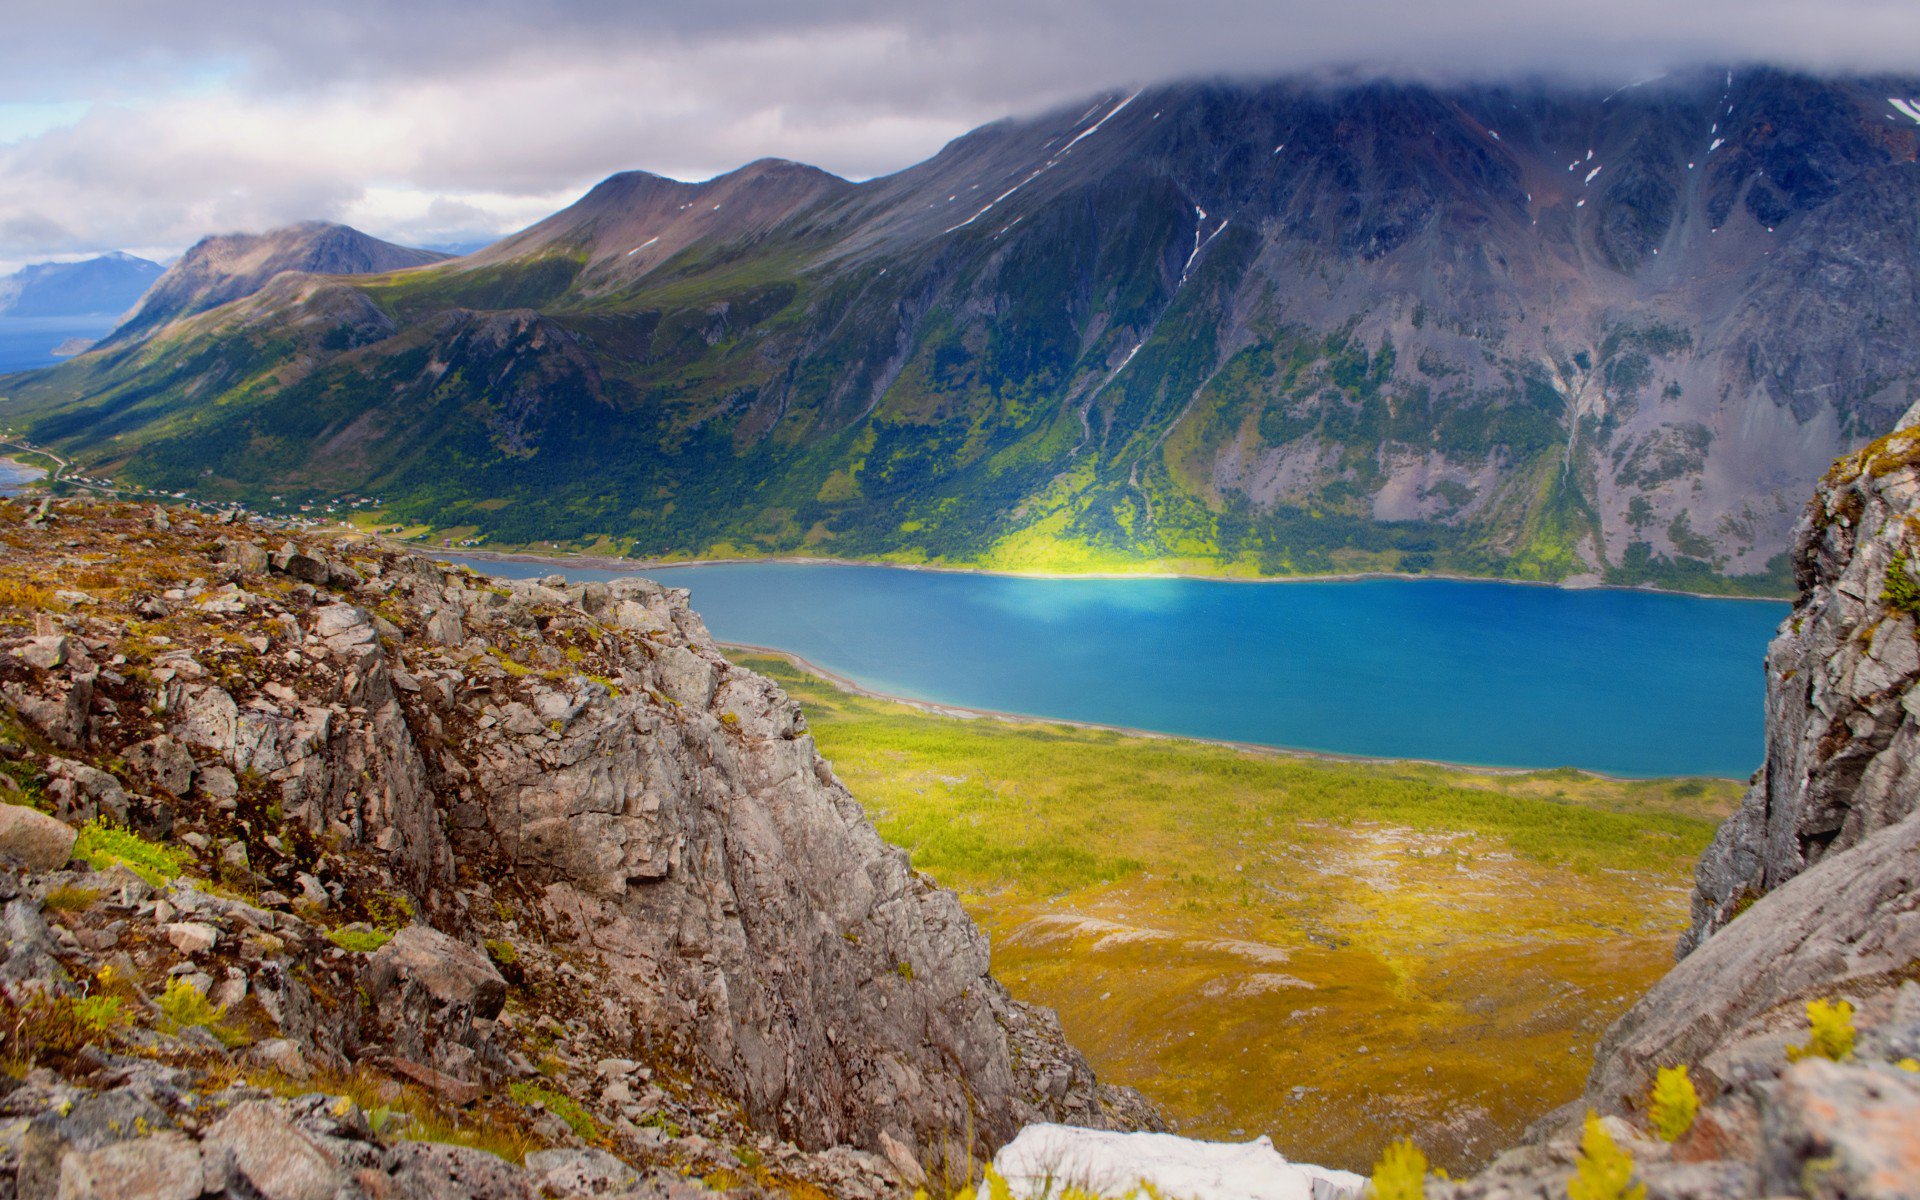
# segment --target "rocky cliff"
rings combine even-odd
[[[135,1194],[99,1182],[164,1169],[156,1154],[199,1163],[209,1189],[273,1196],[569,1192],[695,1172],[731,1184],[872,1194],[929,1169],[963,1170],[1033,1119],[1122,1127],[1157,1123],[1138,1096],[1099,1085],[1048,1014],[1013,1001],[988,972],[987,943],[955,901],[884,844],[816,751],[797,707],[769,682],[726,662],[681,593],[644,582],[502,584],[349,541],[292,544],[259,529],[145,507],[0,503],[0,789],[0,888],[5,894],[0,1000],[13,1020],[0,1052],[24,1082],[2,1083],[0,1153],[25,1194]],[[272,1187],[274,1146],[298,1158],[315,1191]],[[528,1169],[419,1139],[504,1147]]]
[[[1806,509],[1795,533],[1794,568],[1802,595],[1767,652],[1767,756],[1739,810],[1724,824],[1698,870],[1691,925],[1680,941],[1681,961],[1603,1039],[1582,1101],[1540,1123],[1533,1143],[1509,1153],[1455,1196],[1559,1196],[1574,1161],[1575,1119],[1589,1107],[1606,1114],[1618,1141],[1631,1148],[1650,1196],[1908,1197],[1920,1194],[1920,675],[1915,617],[1920,617],[1920,408],[1892,433],[1834,464]],[[1704,1104],[1691,1130],[1671,1147],[1646,1133],[1649,1092],[1658,1068],[1687,1065]],[[1855,1037],[1850,1054],[1794,1059],[1788,1048],[1809,1044],[1809,1002],[1850,1004]]]

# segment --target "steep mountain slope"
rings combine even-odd
[[[255,294],[282,272],[337,275],[355,275],[388,272],[446,260],[445,254],[393,245],[342,225],[315,221],[256,235],[236,234],[206,237],[194,245],[162,276],[123,325],[107,340],[122,341],[139,336],[165,323]]]
[[[1610,93],[1543,84],[1467,87],[1315,79],[1163,86],[979,129],[912,169],[864,184],[769,160],[698,185],[623,173],[558,215],[464,260],[368,279],[289,278],[250,298],[3,386],[4,412],[88,465],[172,489],[232,497],[380,495],[392,517],[504,542],[597,542],[645,555],[789,551],[1038,568],[1177,566],[1246,574],[1394,568],[1783,590],[1786,541],[1804,480],[1889,425],[1914,397],[1920,354],[1896,317],[1920,302],[1920,127],[1902,97],[1920,95],[1920,79],[1824,79],[1760,69],[1692,73]]]
[[[132,307],[163,270],[158,263],[118,252],[78,262],[33,264],[0,279],[0,317],[45,317],[123,313]]]
[[[0,729],[0,1057],[43,1091],[0,1085],[0,1109],[18,1116],[29,1096],[62,1117],[94,1091],[129,1086],[143,1095],[152,1132],[211,1124],[198,1092],[239,1101],[345,1090],[410,1113],[385,1131],[452,1141],[518,1129],[508,1145],[599,1146],[639,1166],[774,1186],[761,1167],[864,1195],[930,1167],[961,1173],[1034,1119],[1128,1127],[1160,1123],[1137,1094],[1100,1085],[1050,1013],[1015,1001],[989,972],[987,941],[958,905],[883,841],[815,748],[799,710],[774,684],[723,659],[682,593],[639,579],[568,587],[496,582],[355,541],[280,542],[269,530],[130,505],[0,503]],[[331,1145],[326,1188],[236,1195],[469,1195],[373,1186],[353,1170],[403,1164]],[[23,1158],[57,1177],[69,1140],[134,1138],[131,1115],[112,1131],[47,1121]],[[47,1012],[101,997],[118,1019],[60,1031]],[[0,1142],[0,1177],[23,1161],[19,1136]],[[180,988],[199,992],[199,1020],[182,1017]]]

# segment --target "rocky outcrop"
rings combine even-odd
[[[1632,1157],[1634,1174],[1651,1197],[1911,1197],[1920,1194],[1920,654],[1915,621],[1920,612],[1920,408],[1891,435],[1834,465],[1797,529],[1794,565],[1802,594],[1767,655],[1767,758],[1738,811],[1724,823],[1698,868],[1691,927],[1682,938],[1678,965],[1606,1033],[1582,1099],[1538,1122],[1527,1143],[1501,1156],[1481,1176],[1448,1189],[1449,1200],[1563,1197],[1577,1163],[1581,1120],[1590,1109]],[[1702,1107],[1689,1129],[1672,1145],[1650,1134],[1650,1093],[1660,1068],[1687,1067]],[[1810,1003],[1848,1005],[1847,1037],[1811,1056]]]
[[[681,593],[643,580],[567,586],[559,578],[508,585],[353,541],[286,543],[258,528],[73,501],[38,514],[0,503],[0,586],[21,601],[0,618],[1,749],[22,800],[46,810],[0,830],[25,867],[6,918],[19,946],[0,976],[69,1002],[109,978],[133,1028],[84,1039],[38,1086],[115,1083],[127,1037],[171,1063],[216,1052],[288,1079],[361,1078],[447,1108],[453,1121],[517,1122],[538,1142],[696,1167],[737,1142],[840,1194],[982,1160],[1030,1120],[1124,1128],[1159,1124],[1139,1096],[1100,1085],[1049,1014],[1016,1002],[989,973],[987,943],[956,901],[885,843],[815,749],[800,709],[770,682],[726,661]],[[341,1170],[420,1171],[420,1163],[333,1147],[313,1131],[320,1156]],[[88,833],[72,871],[44,837],[48,827],[123,830],[136,849]],[[182,985],[229,1013],[221,1021],[183,1022],[159,1002]],[[217,1133],[183,1117],[184,1140],[165,1152],[206,1162]],[[73,1159],[77,1173],[123,1169],[102,1144]]]
[[[1681,954],[1691,951],[1756,899],[1815,865],[1902,820],[1920,806],[1920,644],[1915,638],[1920,609],[1920,413],[1919,406],[1902,420],[1896,432],[1838,463],[1823,481],[1795,533],[1794,566],[1802,597],[1770,647],[1767,658],[1767,755],[1740,809],[1720,830],[1698,869],[1691,928],[1681,942]]]

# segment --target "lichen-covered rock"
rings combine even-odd
[[[266,1072],[292,1089],[355,1072],[446,1110],[506,1112],[521,1136],[569,1153],[609,1145],[630,1166],[659,1157],[705,1174],[741,1166],[727,1146],[752,1146],[778,1171],[856,1200],[878,1195],[919,1170],[964,1170],[1033,1119],[1150,1128],[1160,1119],[1137,1094],[1100,1085],[1049,1013],[1016,1003],[990,974],[987,942],[956,901],[885,844],[817,751],[797,706],[773,684],[726,661],[682,592],[636,578],[613,583],[498,582],[361,542],[314,536],[259,559],[234,547],[281,539],[236,525],[214,543],[189,519],[157,525],[145,509],[63,502],[60,533],[145,563],[122,588],[97,581],[90,604],[0,619],[0,689],[30,736],[0,749],[26,759],[66,824],[102,817],[167,843],[173,856],[101,872],[0,877],[0,1000],[36,992],[76,998],[113,980],[140,1052],[181,1071]],[[529,1186],[599,1189],[619,1173],[576,1157],[543,1184],[455,1150],[342,1150],[324,1112],[288,1117],[350,1181],[377,1168],[397,1195],[529,1194]],[[58,569],[71,549],[1,500],[2,576]],[[204,1120],[188,1129],[210,1179],[228,1164],[232,1189],[260,1195],[282,1187],[203,1136]],[[119,1067],[67,1056],[59,1064],[111,1089]],[[670,1181],[642,1173],[641,1191],[676,1194]]]

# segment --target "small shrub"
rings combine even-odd
[[[1698,1110],[1698,1093],[1689,1077],[1687,1065],[1662,1068],[1657,1072],[1649,1103],[1649,1123],[1657,1136],[1669,1143],[1677,1141],[1691,1127]]]
[[[57,911],[70,912],[84,911],[99,900],[101,893],[94,890],[72,885],[60,885],[48,890],[43,902],[44,907]]]
[[[1810,1035],[1807,1044],[1787,1047],[1788,1062],[1798,1062],[1811,1057],[1820,1057],[1840,1062],[1852,1056],[1856,1033],[1852,1020],[1854,1008],[1846,999],[1833,1002],[1817,998],[1806,1006]]]
[[[415,921],[416,911],[411,900],[404,895],[396,893],[374,893],[364,903],[371,922],[376,926],[390,932],[396,932]]]
[[[1891,609],[1911,615],[1920,615],[1920,583],[1916,583],[1909,570],[1909,556],[1903,552],[1888,565],[1885,584],[1881,598]]]
[[[195,1026],[212,1027],[225,1018],[225,1007],[213,1005],[205,994],[181,976],[170,979],[163,993],[155,1002],[174,1030]]]
[[[1588,1110],[1581,1141],[1581,1153],[1573,1176],[1568,1183],[1569,1200],[1645,1200],[1646,1185],[1631,1183],[1634,1166],[1631,1154],[1619,1147],[1605,1129],[1597,1113]]]
[[[639,1122],[641,1127],[658,1129],[672,1139],[678,1139],[684,1136],[684,1129],[660,1112],[652,1112]]]
[[[357,953],[371,953],[380,949],[392,939],[394,932],[384,929],[373,928],[363,925],[352,925],[329,930],[327,934],[328,939],[342,949]]]
[[[489,956],[497,965],[505,967],[516,965],[518,959],[517,948],[507,939],[488,939],[483,943]]]
[[[513,1099],[524,1106],[544,1108],[569,1126],[575,1134],[588,1141],[598,1141],[601,1135],[597,1122],[579,1103],[556,1091],[525,1081],[511,1083],[509,1090]]]
[[[99,1041],[108,1031],[128,1022],[118,997],[101,995],[78,998],[33,994],[17,1004],[0,993],[0,1059],[11,1073],[22,1073],[36,1065],[65,1066],[73,1062],[82,1049]]]
[[[1390,1143],[1373,1169],[1368,1194],[1373,1200],[1422,1200],[1428,1168],[1427,1158],[1409,1138]]]
[[[895,973],[904,980],[911,981],[915,979],[915,972],[910,962],[902,961],[895,967]]]
[[[119,828],[104,820],[95,820],[84,825],[78,832],[72,856],[86,862],[96,870],[104,871],[117,864],[124,865],[152,885],[162,887],[180,875],[183,869],[180,853],[169,848],[147,840],[127,830]]]

